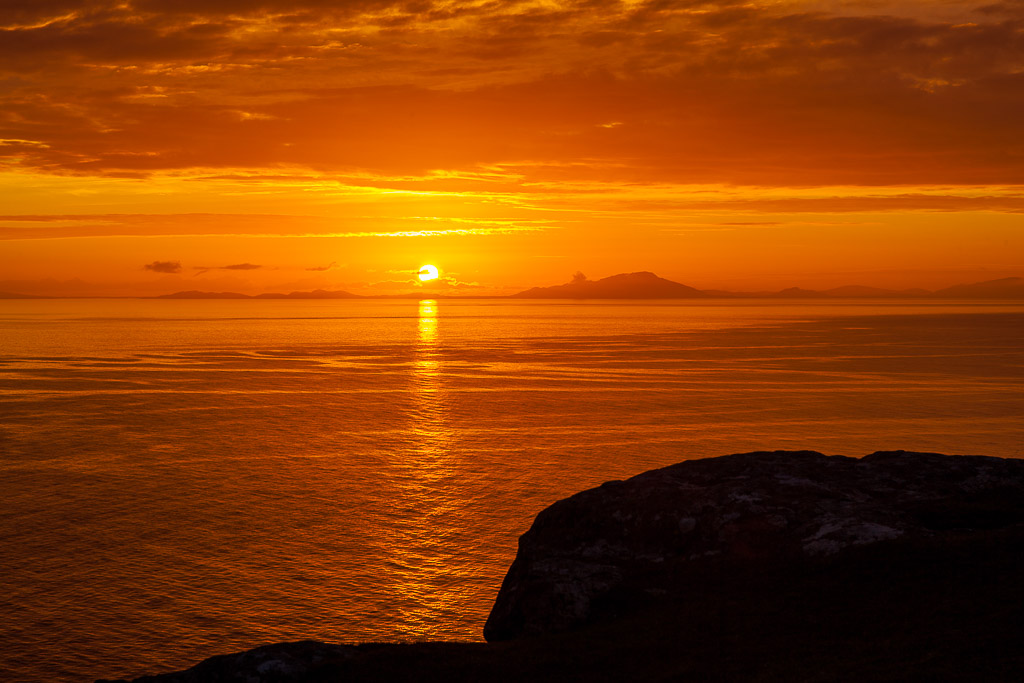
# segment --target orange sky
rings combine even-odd
[[[936,287],[1024,273],[1024,3],[949,0],[855,1],[721,0],[458,2],[367,0],[7,0],[0,9],[0,291],[105,295],[158,294],[187,289],[249,292],[330,289],[383,293],[410,290],[421,263],[437,263],[447,278],[434,288],[486,295],[564,282],[578,269],[594,278],[643,269],[696,287],[747,289],[853,284]]]

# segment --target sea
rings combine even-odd
[[[855,456],[897,449],[1024,458],[1024,302],[709,300],[705,301],[349,300],[78,300],[0,300],[0,680],[12,682],[90,681],[182,669],[210,656],[279,641],[315,639],[333,642],[476,640],[521,536],[542,508],[575,492],[684,460],[759,450],[800,449]]]

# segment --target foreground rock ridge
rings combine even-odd
[[[488,643],[437,643],[336,645],[307,641],[263,646],[246,652],[213,657],[185,671],[136,679],[136,683],[376,681],[622,681],[715,681],[1024,680],[1024,619],[1024,460],[897,451],[878,452],[859,459],[807,451],[754,452],[683,462],[578,493],[543,510],[523,537],[483,631]]]
[[[1024,520],[1024,461],[908,452],[878,452],[860,459],[809,452],[754,452],[684,462],[576,494],[543,510],[519,543],[519,551],[505,579],[483,632],[488,641],[569,629],[589,621],[602,608],[601,602],[635,602],[647,596],[685,595],[689,586],[677,583],[679,569],[715,558],[748,562],[789,561],[833,555],[847,548],[892,540],[939,536],[964,530],[1006,525]]]

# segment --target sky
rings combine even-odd
[[[1024,1],[912,0],[439,1],[427,0],[5,0],[0,3],[0,291],[65,295],[152,295],[184,290],[257,292],[341,289],[363,294],[404,292],[501,294],[568,281],[577,270],[592,278],[645,269],[694,287],[748,290],[853,285],[930,288],[1024,274]],[[443,278],[423,286],[414,274],[425,262],[439,266]]]

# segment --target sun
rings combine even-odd
[[[439,276],[439,271],[437,267],[433,265],[428,264],[421,266],[418,272],[419,279],[424,282],[437,279]]]

